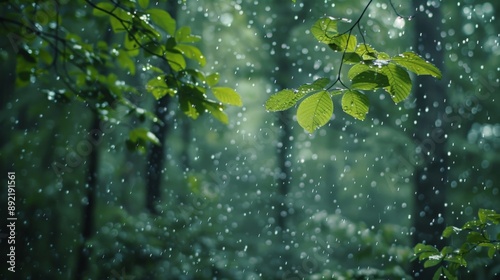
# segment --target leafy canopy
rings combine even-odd
[[[192,34],[189,26],[179,26],[175,19],[167,11],[157,8],[147,0],[99,1],[82,0],[67,3],[64,9],[50,0],[37,1],[17,0],[1,2],[0,9],[5,12],[0,16],[0,35],[6,35],[16,56],[16,84],[17,88],[41,81],[50,81],[42,91],[46,93],[49,100],[60,103],[76,100],[84,103],[103,120],[119,123],[120,119],[112,113],[118,111],[117,107],[127,108],[130,115],[135,115],[142,121],[147,119],[162,124],[161,120],[147,109],[141,108],[137,100],[143,97],[143,90],[129,84],[130,77],[139,73],[147,79],[144,90],[154,99],[159,100],[167,96],[176,97],[179,102],[179,109],[190,118],[195,119],[206,112],[223,123],[228,123],[228,118],[224,111],[226,105],[241,106],[242,102],[238,93],[230,88],[218,86],[219,77],[217,73],[207,74],[200,70],[206,63],[206,58],[195,44],[201,40],[199,36]],[[67,23],[72,22],[77,13],[92,22],[87,26],[101,26],[103,31],[101,39],[95,41],[89,40],[83,31],[72,32]],[[150,130],[141,126],[130,131],[128,141],[141,147],[143,143],[161,144]],[[111,33],[106,35],[109,25]]]

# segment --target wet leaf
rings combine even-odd
[[[387,76],[390,85],[384,89],[388,92],[395,103],[399,103],[405,99],[410,95],[412,84],[411,80],[408,74],[404,69],[397,65],[391,63],[388,65],[381,68],[380,71]]]
[[[303,128],[310,133],[314,132],[318,128],[324,125],[329,121],[331,116],[333,113],[333,103],[330,94],[326,91],[321,91],[310,96],[303,100],[299,106],[297,112],[297,119],[299,124]]]
[[[453,233],[454,233],[458,234],[461,230],[462,229],[452,226],[448,226],[448,228],[447,226],[443,232],[442,236],[446,238],[450,237]]]
[[[353,35],[345,34],[340,35],[336,36],[330,40],[329,46],[332,50],[340,52],[344,52],[351,53],[355,51],[357,43],[357,38]]]
[[[311,32],[316,39],[321,43],[330,44],[336,35],[338,34],[337,29],[337,24],[338,20],[335,19],[330,17],[324,17],[326,18],[322,18],[315,22],[311,29]]]
[[[213,92],[215,97],[221,102],[230,105],[238,106],[242,106],[242,102],[240,97],[238,93],[234,90],[230,88],[226,87],[214,87],[213,86],[212,91]]]
[[[357,75],[352,79],[352,83],[351,88],[355,89],[368,90],[372,90],[389,86],[389,82],[387,76],[384,75],[375,71],[366,71]]]
[[[392,61],[399,65],[404,67],[410,71],[418,75],[430,75],[441,80],[442,76],[441,71],[431,63],[426,61],[422,58],[416,54],[412,52],[405,52],[398,56],[392,58]]]
[[[367,96],[362,93],[354,90],[350,90],[343,94],[342,101],[342,108],[344,112],[350,115],[359,120],[364,120],[369,109],[369,101]]]
[[[201,37],[196,35],[192,35],[191,32],[191,30],[189,26],[182,26],[176,31],[175,35],[175,39],[177,43],[192,43],[197,42],[201,40]]]
[[[183,44],[179,44],[175,46],[175,49],[179,50],[180,52],[188,58],[193,60],[199,63],[200,66],[204,66],[206,63],[206,59],[202,53],[197,47],[189,45]]]
[[[306,95],[304,93],[296,92],[290,89],[285,89],[274,94],[267,100],[265,106],[266,110],[274,112],[275,111],[283,111],[292,107],[302,98]]]

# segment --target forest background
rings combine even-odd
[[[340,1],[210,1],[125,1],[121,4],[141,10],[158,9],[170,12],[171,20],[163,14],[151,17],[164,31],[159,38],[176,38],[178,51],[166,43],[169,61],[143,50],[133,55],[125,47],[134,45],[103,11],[98,12],[93,1],[47,1],[31,4],[26,1],[1,1],[1,126],[0,150],[2,174],[16,173],[16,277],[39,279],[121,279],[305,279],[370,277],[374,279],[430,278],[414,258],[413,245],[423,241],[440,246],[445,245],[440,235],[445,226],[460,225],[475,218],[480,208],[499,210],[500,125],[497,114],[500,52],[498,22],[500,3],[493,1],[393,1]],[[317,77],[337,77],[342,55],[317,42],[309,30],[318,19],[327,15],[356,21],[370,2],[360,29],[368,44],[393,56],[412,49],[442,69],[443,79],[413,77],[413,94],[396,105],[384,91],[368,93],[372,106],[363,122],[343,113],[339,101],[334,98],[336,109],[328,124],[310,135],[295,121],[294,112],[268,113],[263,105],[274,92],[314,81]],[[498,253],[491,259],[479,250],[461,273],[461,279],[492,279],[500,273]],[[182,71],[180,55],[187,57],[185,68],[200,69],[164,80],[168,89],[176,88],[167,81],[183,81],[177,91],[190,93],[185,99],[153,82],[157,76]],[[189,78],[205,80],[207,97],[196,103]],[[2,275],[7,275],[8,238],[1,238]],[[2,191],[1,220],[7,220],[7,191]],[[1,237],[8,237],[7,227],[0,228]],[[51,43],[42,44],[44,33]],[[17,21],[33,30],[11,23]],[[61,48],[61,52],[41,51]]]

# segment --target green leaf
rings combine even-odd
[[[424,262],[424,268],[427,268],[435,266],[441,263],[441,259],[439,258],[429,258],[428,260]]]
[[[238,106],[242,106],[242,102],[240,97],[238,93],[234,90],[230,88],[226,87],[214,87],[213,86],[212,91],[214,95],[220,102],[231,105]]]
[[[217,73],[213,73],[207,76],[206,77],[206,83],[211,87],[215,86],[219,81],[220,75]]]
[[[144,43],[143,46],[145,50],[144,54],[146,58],[147,57],[152,56],[150,55],[162,56],[165,54],[166,50],[165,46],[156,41],[149,41],[151,42]]]
[[[368,97],[359,91],[349,90],[343,95],[342,100],[342,107],[344,112],[350,115],[359,120],[364,120],[369,109],[369,102]]]
[[[487,253],[489,258],[492,259],[494,256],[496,252],[496,247],[491,247],[488,249],[488,253]]]
[[[174,51],[166,51],[166,55],[165,56],[171,68],[175,71],[180,71],[186,68],[186,62],[183,55],[176,50]]]
[[[191,34],[191,30],[189,26],[182,26],[176,31],[175,36],[174,36],[177,43],[192,43],[197,42],[201,40],[201,37],[199,36],[193,35]]]
[[[354,77],[366,71],[375,71],[378,69],[374,69],[370,66],[366,64],[362,63],[357,63],[359,64],[356,64],[350,68],[348,74],[348,78],[352,80]]]
[[[195,82],[196,84],[195,80],[197,80],[205,84],[207,83],[207,79],[204,73],[197,69],[186,69],[184,73],[182,74],[187,74],[190,78],[191,82]]]
[[[378,53],[372,46],[363,43],[358,45],[355,51],[355,53],[359,55],[363,61],[369,61],[377,59],[378,55]]]
[[[462,227],[462,229],[475,229],[483,224],[484,223],[482,223],[478,220],[471,220],[473,221],[469,221],[465,223]]]
[[[138,0],[138,2],[140,6],[142,9],[146,9],[147,8],[149,4],[149,0]]]
[[[330,83],[330,79],[326,78],[319,78],[312,83],[308,84],[301,85],[297,90],[299,94],[307,95],[308,94],[324,90],[325,87]]]
[[[351,53],[355,51],[357,43],[357,38],[353,35],[345,34],[341,34],[343,35],[336,36],[333,38],[329,44],[329,46],[332,50],[340,52],[344,52]]]
[[[484,243],[479,243],[478,246],[483,247],[491,248],[495,248],[495,244],[488,242],[482,242]]]
[[[454,249],[454,248],[450,246],[447,246],[443,247],[441,251],[441,255],[446,256],[452,253],[453,253]]]
[[[480,243],[488,241],[481,233],[477,232],[470,232],[467,236],[466,240],[470,243]]]
[[[162,76],[158,76],[158,77],[152,79],[147,82],[146,86],[146,90],[152,94],[155,98],[157,100],[161,99],[161,98],[167,94],[174,95],[175,91],[169,88],[166,83]]]
[[[311,28],[311,32],[313,35],[319,42],[327,44],[331,43],[333,38],[338,34],[337,29],[337,24],[338,20],[335,19],[330,17],[325,17],[327,18],[322,18],[315,22],[315,23]]]
[[[395,103],[399,103],[408,97],[411,91],[412,83],[410,78],[408,74],[404,69],[397,65],[391,63],[388,65],[380,68],[381,73],[385,74],[387,77],[390,85],[384,89],[388,92]]]
[[[436,254],[439,254],[439,250],[433,246],[429,245],[424,245],[426,244],[418,243],[414,248],[414,253],[417,254],[424,252],[432,252]]]
[[[136,128],[129,133],[129,137],[131,141],[135,143],[141,140],[152,143],[159,146],[161,144],[158,138],[151,132],[145,128]]]
[[[131,57],[137,56],[139,53],[140,48],[136,41],[137,39],[134,34],[126,34],[125,36],[124,47],[127,51],[127,54]]]
[[[499,224],[500,222],[500,214],[496,214],[497,213],[493,214],[488,214],[487,216],[487,220],[492,222],[494,224]]]
[[[189,88],[186,87],[181,90],[182,94],[179,94],[179,101],[180,109],[189,117],[193,119],[197,119],[202,112],[206,109],[208,109],[202,103],[200,99],[197,95],[202,93],[197,93],[193,90]]]
[[[194,60],[198,62],[200,66],[204,66],[206,63],[206,59],[199,49],[196,47],[189,45],[183,44],[179,44],[175,46],[175,49],[178,50],[184,55],[188,58]]]
[[[131,30],[132,22],[132,18],[131,14],[120,8],[117,8],[113,10],[113,12],[114,16],[109,16],[111,26],[114,33],[118,33],[128,31],[126,30]]]
[[[496,213],[494,210],[488,209],[479,209],[478,214],[479,219],[483,224],[490,220],[489,217],[495,217]],[[495,219],[492,220],[495,221]],[[497,221],[496,225],[498,223]]]
[[[447,279],[452,280],[456,280],[458,279],[457,276],[453,275],[446,267],[442,267],[444,273]]]
[[[387,76],[384,75],[375,71],[366,71],[357,75],[352,79],[352,83],[351,88],[355,89],[368,90],[373,90],[377,88],[381,88],[389,86],[389,82]]]
[[[176,22],[167,11],[161,9],[153,8],[154,9],[149,9],[145,12],[149,13],[153,22],[168,33],[172,35],[176,34],[175,33],[176,27]]]
[[[318,128],[326,124],[330,119],[333,113],[333,103],[330,94],[326,91],[321,91],[310,96],[303,100],[299,106],[297,112],[297,118],[298,122],[304,129],[310,133],[314,132]]]
[[[437,269],[433,276],[432,280],[439,280],[441,275],[442,269],[442,267],[441,267]]]
[[[450,237],[453,233],[457,234],[462,231],[461,229],[453,226],[447,226],[443,232],[442,236],[446,238]]]
[[[118,63],[122,68],[127,69],[129,70],[130,74],[134,75],[135,73],[135,65],[134,61],[125,53],[126,52],[120,51],[117,58]]]
[[[343,60],[344,63],[347,64],[356,64],[362,61],[362,58],[357,53],[353,52],[349,53],[345,53]]]
[[[441,79],[442,75],[439,69],[416,54],[412,52],[404,52],[404,53],[392,58],[392,61],[399,65],[404,67],[410,71],[418,75],[430,75],[439,79]]]
[[[229,123],[228,116],[224,113],[223,108],[221,105],[215,103],[207,102],[206,104],[205,102],[205,107],[211,115],[222,123],[224,124],[228,124]]]
[[[266,110],[274,112],[277,111],[283,111],[288,109],[294,106],[299,100],[305,96],[305,93],[296,92],[290,89],[286,89],[276,93],[269,97],[269,98],[266,102],[265,106]]]
[[[466,266],[467,264],[465,260],[462,256],[463,255],[449,255],[445,257],[444,260],[450,263],[454,263],[462,266]]]

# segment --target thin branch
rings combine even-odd
[[[348,34],[348,36],[346,44],[344,50],[342,54],[341,61],[339,68],[338,74],[337,75],[337,79],[326,89],[329,89],[333,87],[338,82],[344,86],[346,88],[350,88],[344,84],[341,79],[341,73],[344,63],[344,59],[347,52],[347,48],[354,28],[357,26],[361,36],[362,36],[363,43],[367,51],[368,51],[365,40],[364,36],[361,31],[360,21],[364,16],[369,7],[373,1],[374,0],[370,0],[367,4],[358,18],[350,28],[342,33],[336,36],[337,37],[343,35]]]
[[[414,16],[415,15],[405,16],[401,15],[397,10],[395,6],[392,1],[393,0],[389,0],[390,5],[396,14],[399,18],[408,18],[406,19],[411,20]]]

